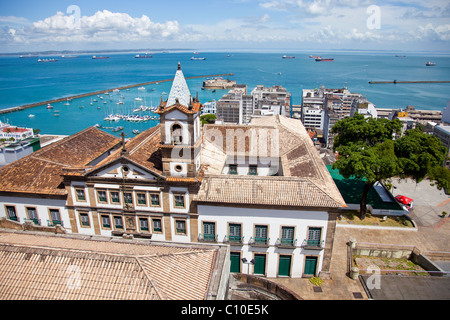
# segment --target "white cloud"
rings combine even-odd
[[[428,23],[427,25],[423,26],[418,26],[417,30],[413,33],[415,38],[421,40],[437,40],[446,41],[450,40],[450,24],[438,25],[440,26],[434,27],[432,23]]]
[[[111,12],[107,10],[97,11],[93,16],[81,16],[78,21],[74,15],[67,15],[59,11],[54,15],[45,19],[35,22],[30,26],[13,29],[12,36],[15,42],[20,42],[33,43],[45,41],[52,42],[95,42],[128,41],[157,40],[169,39],[180,32],[180,28],[177,21],[167,21],[163,23],[152,22],[149,17],[145,15],[135,18],[125,13]]]

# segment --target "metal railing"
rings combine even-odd
[[[324,247],[324,240],[310,240],[306,239],[302,242],[301,246],[302,248],[307,249],[323,249]]]
[[[33,222],[33,224],[37,225],[41,225],[41,220],[39,219],[25,219],[25,221],[29,221]]]
[[[198,239],[199,241],[212,242],[217,242],[218,235],[214,234],[201,234],[200,232]]]
[[[224,242],[227,243],[242,244],[244,240],[244,236],[225,236],[224,238]]]
[[[250,245],[258,246],[268,246],[270,241],[270,238],[254,237],[250,237],[249,242]]]
[[[297,239],[283,239],[277,238],[275,245],[277,246],[284,247],[295,247],[297,244]]]
[[[63,221],[59,220],[47,220],[47,225],[49,226],[53,226],[60,225],[60,226],[64,227],[64,225]]]

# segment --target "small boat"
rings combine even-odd
[[[117,132],[123,130],[124,128],[122,126],[118,126],[112,129],[113,132]]]
[[[322,61],[327,62],[334,61],[334,58],[316,58],[315,61],[320,62]]]
[[[201,58],[191,57],[191,60],[206,60],[206,58],[202,57]]]
[[[138,90],[145,90],[145,87],[141,86],[143,87],[139,87]]]
[[[427,63],[426,61],[426,66],[436,66],[436,63],[428,61]]]
[[[295,59],[295,56],[290,56],[284,55],[283,54],[282,59]]]
[[[92,59],[109,59],[109,57],[107,56],[92,56]]]
[[[30,118],[34,118],[36,116],[32,114],[29,114],[28,117]]]
[[[138,134],[141,132],[139,130],[135,129],[131,132],[133,132],[133,134]]]
[[[138,54],[134,57],[137,58],[152,58],[152,55],[147,54],[143,54],[143,55]]]
[[[53,106],[50,104],[48,104],[47,107],[47,109],[53,109]]]

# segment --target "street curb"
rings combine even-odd
[[[394,231],[412,231],[417,232],[419,228],[415,227],[411,228],[395,227],[372,226],[360,225],[349,225],[337,223],[335,227],[344,228],[364,229],[389,230]]]

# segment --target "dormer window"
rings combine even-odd
[[[172,143],[176,145],[179,145],[183,143],[182,136],[182,127],[178,124],[174,124],[172,127]]]
[[[229,174],[232,175],[237,175],[237,165],[233,164],[230,164],[229,167]]]

